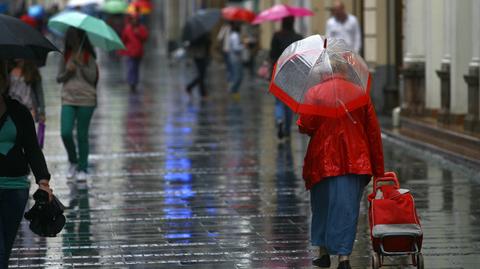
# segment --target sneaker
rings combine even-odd
[[[349,263],[349,260],[347,260],[339,262],[337,269],[351,269],[351,267]]]
[[[68,169],[67,174],[67,179],[71,179],[75,177],[77,170],[77,165],[71,163]]]
[[[241,97],[240,98],[240,93],[236,92],[237,93],[234,93],[233,92],[232,97],[234,101],[239,101]]]
[[[77,181],[87,181],[87,180],[89,176],[87,172],[83,171],[79,171],[76,176]]]
[[[331,264],[330,257],[329,255],[322,255],[321,257],[314,260],[312,262],[313,265],[318,267],[325,268],[329,268]]]

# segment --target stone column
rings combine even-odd
[[[478,27],[480,24],[480,17],[477,15],[480,14],[480,0],[473,0],[471,12],[472,12],[472,58],[469,65],[469,72],[463,77],[468,85],[468,108],[464,123],[464,129],[467,131],[476,132],[480,132],[479,114],[480,114],[479,104],[480,100],[479,95],[479,87],[480,53],[480,28]]]
[[[404,48],[405,46],[404,61],[404,66],[402,71],[404,82],[404,91],[402,103],[402,115],[420,116],[424,114],[425,100],[425,34],[424,27],[425,1],[411,0],[405,0],[405,26],[404,31],[405,35]]]
[[[461,123],[463,118],[467,113],[468,107],[468,87],[464,80],[464,74],[468,73],[468,67],[472,57],[471,53],[472,51],[472,0],[464,0],[460,1],[448,1],[451,5],[450,9],[452,10],[452,34],[450,38],[451,44],[451,78],[450,82],[451,92],[451,101],[450,106],[451,120],[456,124]],[[478,25],[473,26],[478,29]]]
[[[426,93],[425,104],[427,111],[434,111],[440,109],[440,80],[434,71],[441,65],[441,61],[443,54],[443,47],[442,45],[444,41],[443,35],[444,35],[443,23],[444,17],[444,0],[426,0],[425,19],[426,30],[425,34],[426,38],[426,59],[425,63],[426,71],[426,85]]]
[[[444,30],[443,41],[443,57],[441,61],[440,69],[436,71],[437,74],[440,79],[440,110],[437,119],[438,123],[446,125],[449,124],[450,114],[450,99],[451,94],[450,87],[450,61],[451,57],[450,54],[451,46],[450,41],[452,34],[451,35],[453,21],[452,20],[452,11],[450,8],[451,4],[449,0],[445,0],[443,3],[443,12],[444,16],[443,25]]]

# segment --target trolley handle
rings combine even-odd
[[[383,177],[378,177],[374,178],[373,187],[374,192],[376,191],[378,187],[385,185],[392,185],[396,187],[396,188],[400,188],[400,185],[397,177],[395,173],[393,172],[386,172]]]

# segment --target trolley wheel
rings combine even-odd
[[[377,253],[373,251],[372,251],[371,255],[371,259],[372,269],[379,269],[381,266],[380,259],[380,255]]]
[[[424,269],[424,260],[423,255],[422,253],[418,253],[416,256],[416,263],[417,269]]]

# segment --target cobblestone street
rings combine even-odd
[[[45,152],[52,175],[52,183],[56,194],[66,206],[67,226],[56,238],[40,238],[32,234],[24,221],[17,239],[11,261],[11,268],[278,268],[311,268],[312,251],[309,242],[309,193],[305,191],[301,173],[307,138],[295,132],[291,140],[281,143],[276,138],[273,113],[274,98],[267,93],[265,82],[246,77],[239,102],[227,95],[222,69],[217,64],[211,65],[209,85],[210,99],[201,102],[197,96],[190,100],[183,89],[192,72],[181,63],[169,68],[167,61],[152,51],[143,68],[143,80],[138,93],[130,93],[122,79],[123,71],[121,62],[110,61],[102,54],[99,101],[91,128],[91,178],[86,185],[66,180],[67,160],[59,133],[60,91],[54,80],[56,72],[56,60],[53,56],[43,71],[46,88],[47,112],[47,131]],[[423,251],[427,268],[476,268],[480,263],[480,189],[479,178],[461,166],[444,161],[439,156],[429,155],[385,136],[384,145],[387,170],[397,171],[403,187],[413,190],[425,234]],[[355,268],[370,268],[370,243],[367,218],[367,198],[362,203],[360,223],[351,264]],[[391,262],[406,262],[394,258]]]

